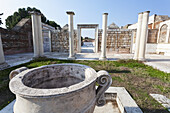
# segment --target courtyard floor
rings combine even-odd
[[[170,73],[170,56],[159,55],[155,54],[146,54],[146,61],[144,62],[145,64],[153,67],[160,70],[165,72]],[[33,57],[33,53],[20,53],[22,54],[7,55],[5,56],[6,62],[11,66],[15,66],[24,63],[29,62]],[[76,54],[76,60],[98,60],[100,56],[100,53],[83,53],[85,52]],[[121,59],[133,59],[133,54],[119,54],[107,53],[107,57],[109,61],[115,61]],[[68,55],[68,53],[61,53],[51,52],[47,52],[46,51],[45,56],[49,58],[60,59],[67,59]]]

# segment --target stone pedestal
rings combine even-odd
[[[40,57],[44,57],[43,41],[42,32],[41,16],[41,14],[37,12],[31,12],[32,24],[32,28],[33,38],[34,52],[34,56],[35,58]]]
[[[108,13],[104,13],[103,16],[103,23],[102,27],[103,31],[102,36],[101,49],[101,55],[99,59],[100,60],[107,60],[106,55],[106,42],[107,28],[107,19]]]
[[[73,21],[73,15],[75,15],[74,12],[69,12],[71,11],[67,12],[66,12],[69,16],[68,22],[69,28],[69,55],[68,59],[70,60],[74,60],[75,59],[74,52],[74,41],[73,37],[74,39],[74,34]]]
[[[138,20],[137,33],[136,38],[135,47],[134,60],[138,60],[139,50],[140,41],[141,33],[142,23],[143,13],[139,13],[138,16]]]
[[[150,11],[147,11],[143,12],[143,18],[142,22],[141,35],[140,39],[139,52],[138,60],[143,61],[145,61],[145,53],[147,40],[148,34],[148,25],[149,15]]]

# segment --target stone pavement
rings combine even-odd
[[[155,68],[165,72],[170,73],[170,56],[166,56],[154,54],[146,54],[146,62],[143,62],[147,65],[149,65]],[[34,53],[21,53],[23,54],[6,55],[5,58],[6,62],[11,66],[13,66],[28,62],[31,60],[32,60],[33,54]],[[100,53],[79,53],[74,56],[76,56],[76,60],[98,60],[100,56]],[[125,54],[107,53],[107,56],[108,60],[117,61],[115,60],[124,59],[133,59],[133,54]],[[61,53],[51,52],[47,52],[46,51],[45,56],[49,58],[60,59],[66,60],[68,56],[68,53]]]

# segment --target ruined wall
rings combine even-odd
[[[148,29],[148,36],[147,43],[157,43],[158,29]]]
[[[3,47],[4,53],[5,55],[10,54],[22,53],[27,52],[32,52],[33,50],[32,36],[30,32],[26,31],[20,32],[9,30],[1,28],[0,29],[1,36]]]
[[[124,29],[108,29],[107,32],[107,44],[106,48],[108,52],[126,53],[130,53],[131,44],[131,40],[132,30]],[[99,30],[98,37],[99,35],[99,52],[101,49],[102,33],[102,30]]]
[[[147,43],[157,43],[158,29],[148,29],[148,34]],[[133,42],[134,44],[136,40],[136,36],[137,30],[136,29],[134,30],[133,31]]]
[[[53,31],[52,34],[52,39],[51,37],[52,43],[51,42],[52,47],[52,52],[61,52],[68,53],[69,51],[69,34],[68,29],[62,29],[61,31],[57,30],[59,31]],[[74,31],[74,49],[76,53],[77,50],[77,31]]]

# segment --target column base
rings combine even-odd
[[[133,60],[138,60],[138,58],[134,57]]]
[[[43,59],[44,58],[48,58],[45,56],[34,56],[32,59],[34,60],[42,58]]]
[[[107,61],[107,58],[105,57],[100,57],[99,60],[106,61]]]
[[[0,63],[0,70],[6,69],[7,68],[11,66],[9,65],[8,65],[5,61],[4,63]]]
[[[70,57],[70,56],[66,59],[69,60],[75,60],[76,58],[74,56]]]
[[[141,61],[145,62],[147,60],[144,58],[138,58],[139,61]]]

